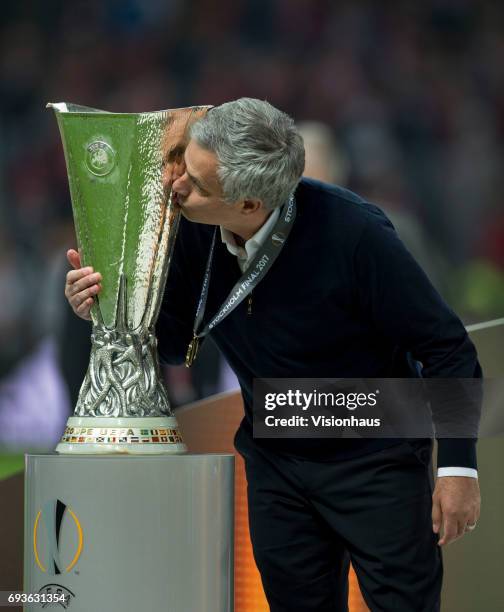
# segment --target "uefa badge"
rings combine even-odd
[[[115,153],[112,147],[104,141],[94,141],[87,146],[86,163],[88,170],[93,174],[100,177],[108,175],[113,169],[115,165]]]

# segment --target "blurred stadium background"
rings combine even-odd
[[[504,4],[497,0],[354,1],[306,0],[27,0],[3,4],[0,21],[0,447],[7,452],[52,448],[69,414],[87,362],[89,328],[71,314],[63,296],[66,249],[75,245],[65,166],[56,121],[44,108],[47,101],[68,101],[120,112],[134,112],[200,104],[217,104],[243,95],[267,99],[301,122],[308,153],[307,174],[346,185],[387,210],[400,234],[442,294],[467,323],[504,316],[504,73]],[[180,405],[235,386],[232,377],[210,347],[194,372],[173,368],[165,372],[174,404]],[[19,467],[17,458],[0,461],[0,474]]]

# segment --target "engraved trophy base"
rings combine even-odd
[[[162,416],[142,418],[136,417],[121,417],[117,418],[95,417],[83,417],[73,416],[68,419],[66,428],[60,442],[56,448],[56,452],[64,454],[181,454],[187,452],[187,448],[182,439],[176,418],[172,416]]]

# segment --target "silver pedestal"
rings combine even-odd
[[[129,456],[27,455],[26,460],[25,499],[24,592],[52,595],[65,593],[67,609],[81,612],[233,612],[234,457],[230,455],[189,455]],[[27,611],[43,610],[41,603],[24,606]],[[52,603],[45,608],[65,609],[61,605]]]

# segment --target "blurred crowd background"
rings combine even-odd
[[[498,0],[350,0],[344,1],[316,0],[25,0],[2,5],[0,36],[0,444],[39,445],[58,439],[88,360],[74,357],[85,353],[89,329],[76,322],[64,299],[65,251],[75,243],[65,164],[56,121],[44,103],[66,101],[121,112],[134,112],[200,104],[216,104],[245,95],[265,99],[292,115],[301,124],[307,148],[306,174],[347,186],[381,206],[391,217],[404,241],[426,270],[436,286],[467,323],[504,316],[504,72],[504,4]],[[180,404],[234,386],[233,379],[209,348],[195,371],[171,370],[166,372],[174,404]]]

